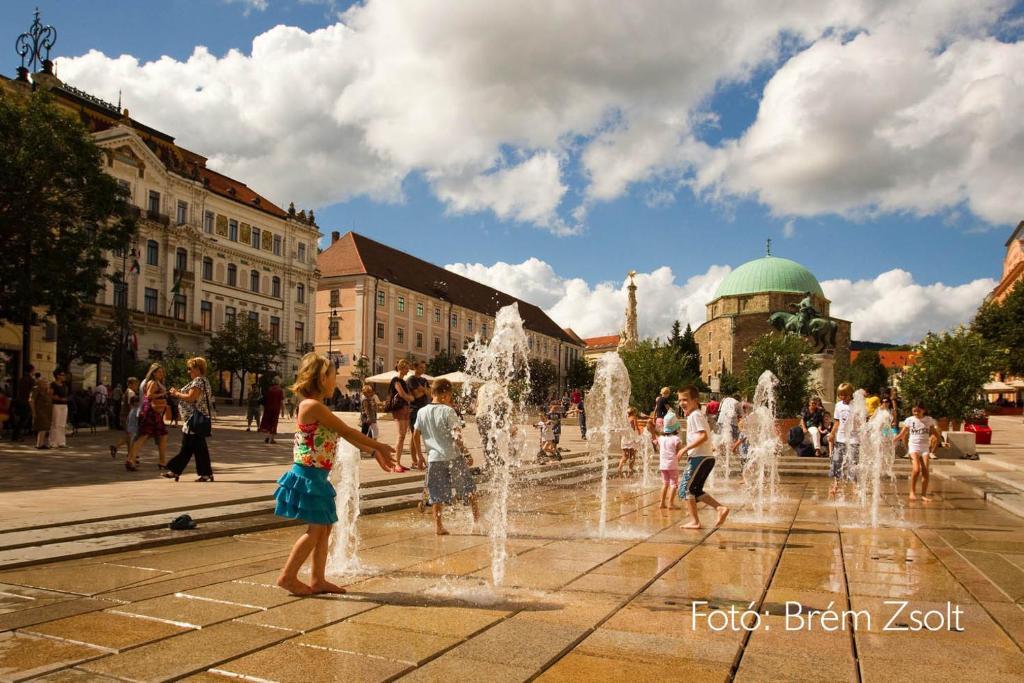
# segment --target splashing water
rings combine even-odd
[[[854,453],[860,449],[861,438],[865,431],[867,422],[866,393],[863,389],[858,389],[854,394],[850,406],[850,414],[845,424],[841,428],[841,432],[847,445],[846,455],[843,460],[841,468],[842,480],[858,482],[859,470],[859,455]]]
[[[607,352],[597,358],[593,385],[584,402],[588,421],[588,443],[598,445],[602,468],[600,499],[599,537],[603,538],[607,531],[607,505],[609,462],[613,443],[618,444],[617,438],[631,430],[627,419],[628,401],[632,390],[628,372],[618,352]]]
[[[652,485],[651,474],[651,461],[654,454],[654,447],[649,430],[645,427],[639,436],[640,442],[639,449],[640,447],[642,475],[641,485],[643,489],[647,489]]]
[[[487,467],[491,473],[492,499],[487,519],[490,531],[492,582],[495,587],[503,583],[508,555],[507,542],[509,527],[508,513],[513,469],[518,466],[525,446],[525,403],[530,387],[528,342],[516,303],[499,310],[496,316],[494,334],[487,343],[475,339],[466,350],[466,373],[483,381],[477,391],[477,419],[483,441]]]
[[[357,526],[357,521],[360,514],[359,485],[359,472],[360,452],[356,447],[343,439],[339,439],[335,461],[330,477],[336,492],[336,507],[338,522],[333,526],[329,544],[328,571],[332,574],[348,574],[359,573],[364,569],[357,557],[359,540]]]
[[[755,392],[753,410],[744,420],[741,429],[748,443],[748,458],[743,469],[743,479],[755,519],[764,521],[768,506],[776,500],[779,482],[778,462],[783,446],[775,428],[775,391],[779,381],[772,372],[766,370],[759,378]]]
[[[733,451],[732,447],[738,437],[739,431],[738,423],[739,419],[739,402],[730,396],[721,401],[717,422],[717,426],[712,435],[712,443],[718,460],[722,466],[714,468],[709,476],[707,485],[709,489],[728,484],[731,473]]]
[[[858,491],[861,509],[867,512],[870,526],[876,528],[879,524],[879,509],[883,493],[884,479],[888,479],[896,493],[896,480],[894,468],[895,456],[895,445],[894,436],[891,429],[892,417],[888,411],[878,408],[870,419],[865,422],[860,433],[860,445],[858,466],[859,482]]]

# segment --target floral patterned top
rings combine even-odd
[[[304,466],[332,470],[336,453],[338,434],[316,422],[306,424],[297,421],[297,430],[294,435],[293,462]]]

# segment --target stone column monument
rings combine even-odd
[[[625,326],[620,338],[618,346],[618,350],[631,350],[636,348],[639,340],[637,326],[637,308],[636,291],[637,287],[634,279],[637,272],[631,270],[628,274],[630,281],[628,287],[628,296],[627,305],[625,313]]]

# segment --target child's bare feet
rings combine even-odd
[[[828,493],[828,497],[831,498],[835,498],[838,492],[838,487],[836,486],[832,486],[829,491]]]
[[[282,577],[277,578],[276,585],[294,595],[300,596],[311,595],[313,591],[308,585],[296,578]]]
[[[666,509],[668,506],[663,502],[659,505],[659,509]]]
[[[436,529],[436,535],[442,536],[445,535],[449,535],[450,532],[445,528],[439,525]]]
[[[692,530],[696,530],[701,528],[701,523],[698,521],[692,521],[681,525],[681,528],[686,529]]]
[[[932,502],[932,498],[926,495],[922,494],[922,496],[920,497],[923,502]]]
[[[916,501],[918,498],[915,494],[914,492],[910,492],[908,498],[908,500],[912,501]]]
[[[345,589],[337,585],[326,580],[316,582],[312,583],[310,587],[313,593],[320,594],[326,593],[329,594],[345,594]]]
[[[679,509],[679,506],[675,506],[674,504],[670,504],[668,507],[669,510],[674,510]]]
[[[727,506],[720,506],[717,511],[718,513],[715,525],[716,527],[720,527],[726,520],[729,514],[730,510]]]

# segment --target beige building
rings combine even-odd
[[[351,379],[353,366],[361,356],[368,360],[372,374],[392,369],[400,358],[427,360],[443,352],[458,356],[476,335],[486,340],[494,330],[494,316],[499,308],[517,302],[523,318],[533,358],[548,360],[558,368],[558,390],[562,390],[567,369],[574,360],[583,356],[583,344],[556,324],[540,308],[351,231],[344,235],[334,232],[330,246],[320,254],[317,264],[321,275],[316,300],[316,351],[333,355],[339,369],[339,387]]]
[[[114,325],[117,307],[126,305],[129,321],[129,349],[139,360],[160,359],[173,336],[184,353],[204,353],[214,332],[230,318],[257,320],[262,328],[286,344],[279,371],[286,376],[293,374],[303,351],[312,344],[315,295],[317,286],[316,253],[320,233],[311,214],[282,209],[241,182],[206,168],[206,158],[176,144],[173,137],[130,118],[129,113],[59,81],[51,75],[39,74],[35,80],[52,93],[59,105],[77,114],[104,153],[104,169],[126,188],[139,217],[136,241],[109,257],[108,275],[127,282],[126,292],[109,282],[96,300],[93,312],[98,323]],[[238,397],[241,388],[225,375],[222,389]],[[110,382],[110,367],[104,366],[98,379]],[[4,79],[3,87],[14,88],[28,85]]]

